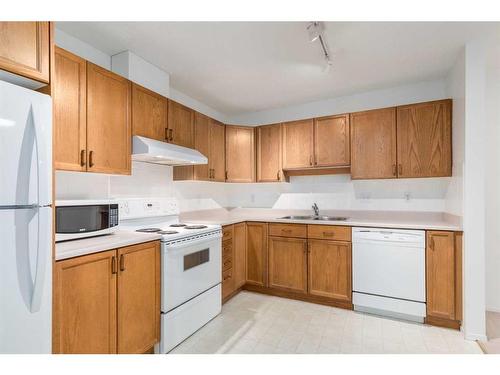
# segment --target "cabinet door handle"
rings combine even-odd
[[[173,129],[169,129],[169,140],[172,141],[173,141]]]
[[[434,239],[431,237],[429,246],[432,251],[436,250],[435,249],[434,243]]]
[[[125,271],[125,259],[123,254],[121,254],[120,257],[120,270],[121,272]]]
[[[215,170],[213,169],[211,169],[211,178],[214,179],[215,177]]]
[[[228,171],[226,171],[225,174],[225,179],[228,180]]]
[[[93,168],[92,167],[94,166],[93,157],[94,151],[90,151],[89,154],[89,167]]]
[[[309,163],[311,167],[313,164],[312,154],[311,156],[310,154]]]
[[[398,175],[402,176],[401,175],[403,174],[402,169],[402,164],[399,163],[398,166]]]
[[[86,160],[85,150],[82,149],[80,153],[80,163],[81,167],[84,167],[86,165],[86,161],[85,158]]]
[[[114,255],[112,258],[112,274],[116,274],[117,273],[117,269],[116,258]]]
[[[277,180],[280,181],[280,171],[277,171]]]
[[[164,139],[167,141],[169,140],[168,131],[170,129],[166,128],[165,129]]]
[[[397,174],[397,168],[396,164],[393,164],[392,167],[392,172],[395,177]]]

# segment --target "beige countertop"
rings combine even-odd
[[[259,221],[285,223],[337,225],[408,229],[440,230],[457,231],[462,231],[461,218],[457,216],[439,212],[415,212],[393,211],[371,211],[321,210],[320,215],[339,216],[348,217],[346,221],[289,220],[279,218],[288,215],[311,215],[313,210],[287,210],[263,208],[240,208],[226,209],[216,209],[204,210],[181,213],[180,218],[182,222],[194,222],[202,224],[213,224],[228,225],[244,221]]]
[[[157,240],[161,239],[161,235],[153,233],[139,233],[123,230],[119,230],[112,234],[82,239],[56,243],[55,248],[55,259],[60,260],[104,251],[141,243]]]

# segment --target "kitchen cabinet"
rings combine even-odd
[[[54,150],[54,162],[55,168],[60,170],[81,171],[87,171],[87,133],[86,66],[85,60],[56,46],[55,51],[54,71],[55,75],[52,84],[53,114]]]
[[[47,84],[50,82],[51,27],[50,22],[0,22],[0,69],[18,75]]]
[[[234,288],[237,289],[241,288],[246,282],[246,254],[247,242],[246,223],[241,223],[234,224],[234,235],[233,244],[234,248],[233,252],[234,260],[233,264],[234,276]]]
[[[54,353],[89,354],[107,354],[116,353],[117,337],[117,319],[116,315],[117,307],[116,289],[117,285],[116,261],[116,251],[113,250],[56,262],[54,276],[53,349]]]
[[[168,142],[181,146],[192,148],[194,147],[194,111],[191,109],[181,104],[169,99],[168,102]]]
[[[160,95],[152,91],[133,83],[132,86],[132,134],[162,141],[166,141],[168,133],[167,124],[167,99]]]
[[[349,115],[344,114],[342,115],[322,117],[314,119],[314,167],[329,167],[350,166],[350,132]]]
[[[255,153],[254,132],[256,130],[252,127],[226,126],[225,133],[225,145],[226,167],[226,182],[255,182]]]
[[[427,300],[427,320],[431,323],[453,327],[458,326],[461,319],[461,292],[462,288],[461,283],[461,261],[462,257],[461,246],[461,235],[454,232],[440,231],[427,231],[426,248],[426,278]]]
[[[396,108],[387,108],[354,113],[350,114],[351,148],[351,179],[373,179],[396,178],[397,174],[396,157],[397,159],[396,138]]]
[[[428,102],[397,107],[397,145],[398,177],[436,177],[451,176],[452,167],[451,150],[451,100],[443,100],[439,101]]]
[[[352,270],[351,244],[347,242],[324,240],[309,239],[308,244],[308,290],[311,295],[330,298],[342,301],[350,302],[352,298],[351,274]]]
[[[269,255],[268,276],[268,286],[272,288],[295,292],[307,293],[307,240],[303,239],[282,237],[269,237],[268,248]]]
[[[158,241],[146,243],[55,262],[54,282],[53,349],[55,353],[75,354],[80,353],[99,353],[103,354],[120,353],[144,353],[159,341],[160,328],[160,246]]]
[[[154,346],[160,339],[160,246],[159,242],[150,242],[118,249],[117,253],[118,267],[118,303],[117,322],[118,330],[117,353],[143,353]]]
[[[298,121],[286,122],[282,124],[282,157],[283,169],[300,169],[312,167],[314,162],[314,134],[313,119],[307,119]]]
[[[197,112],[195,114],[195,149],[200,152],[208,158],[208,165],[194,165],[194,180],[217,181],[223,182],[225,179],[225,125],[206,116]]]
[[[281,124],[276,124],[272,125],[261,126],[257,128],[256,140],[257,144],[257,182],[276,182],[282,180],[282,143]]]
[[[247,243],[246,282],[247,284],[259,286],[267,286],[267,223],[263,222],[247,222]]]
[[[91,63],[87,61],[87,147],[88,153],[87,160],[89,172],[95,172],[117,174],[131,174],[131,117],[130,113],[131,107],[131,85],[128,80],[116,74]]]

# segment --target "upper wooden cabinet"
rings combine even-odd
[[[52,83],[53,115],[54,147],[54,156],[55,168],[63,170],[85,171],[87,167],[87,147],[86,138],[87,134],[86,107],[86,61],[78,56],[56,47],[55,54],[54,70],[55,76]]]
[[[139,354],[144,353],[160,340],[160,280],[161,276],[160,269],[160,242],[151,242],[118,249],[118,303],[117,324],[118,330],[117,353],[134,353]]]
[[[427,231],[426,266],[427,311],[428,319],[436,318],[442,320],[453,321],[457,321],[461,320],[461,249],[461,234],[458,241],[456,241],[454,232],[438,231]]]
[[[320,167],[350,166],[350,136],[349,115],[343,115],[323,117],[314,119],[314,167]]]
[[[50,79],[50,22],[0,22],[0,69],[44,83],[49,83]]]
[[[396,160],[397,156],[396,143],[396,108],[387,108],[382,109],[353,113],[350,116],[351,146],[351,175],[352,179],[374,179],[393,178],[397,177],[397,173]]]
[[[257,182],[274,182],[282,180],[282,143],[281,124],[276,124],[258,127],[256,136],[257,140]]]
[[[197,112],[195,114],[195,149],[200,152],[208,158],[208,164],[204,165],[198,165],[194,166],[194,180],[219,181],[225,181],[225,125],[206,116]]]
[[[255,153],[254,134],[255,128],[251,127],[231,126],[226,126],[225,137],[226,159],[226,182],[255,182]]]
[[[307,119],[309,120],[304,120],[282,123],[282,157],[283,169],[300,169],[312,167],[314,163],[314,134],[313,119]]]
[[[119,174],[130,174],[131,168],[131,118],[130,114],[131,104],[131,85],[128,80],[114,73],[88,62],[87,67],[87,138],[88,160],[88,171]]]
[[[116,251],[112,250],[67,260],[55,262],[54,279],[53,352],[64,354],[109,354],[116,353],[117,335],[117,305],[116,292],[117,284]]]
[[[282,237],[269,237],[268,244],[269,261],[268,270],[268,287],[296,292],[307,293],[307,240],[303,239]]]
[[[168,142],[190,148],[194,148],[194,112],[193,110],[174,101],[169,99],[168,102]]]
[[[247,256],[246,267],[246,283],[248,284],[260,286],[267,286],[267,230],[268,226],[267,223],[261,222],[247,222],[247,247],[246,252]]]
[[[160,95],[136,84],[132,84],[132,134],[162,141],[167,141],[167,99]]]
[[[451,110],[452,104],[451,100],[436,101],[397,107],[397,143],[398,177],[432,177],[451,176],[452,165],[451,154]]]
[[[330,298],[342,301],[349,302],[352,300],[352,290],[351,281],[352,267],[351,244],[348,242],[343,242],[324,240],[308,240],[308,284],[309,294],[317,296]]]

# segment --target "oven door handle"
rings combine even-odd
[[[215,240],[219,240],[222,238],[222,234],[219,235],[199,238],[199,239],[176,243],[169,243],[167,242],[163,244],[169,249],[167,250],[171,251],[180,250],[201,243],[207,242],[207,243]]]

